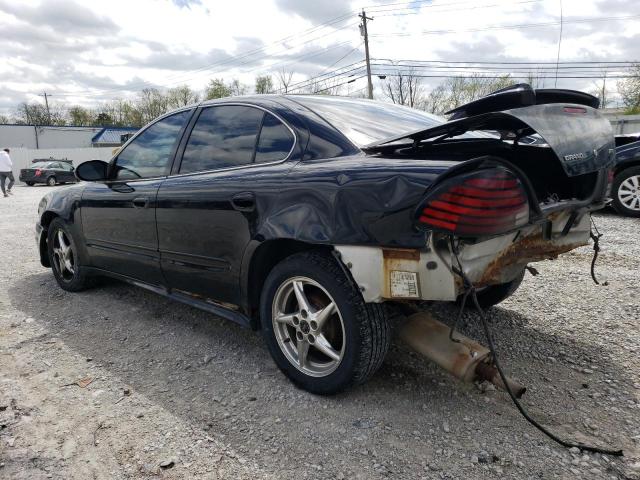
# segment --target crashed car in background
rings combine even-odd
[[[92,161],[79,165],[76,175],[87,183],[48,194],[40,202],[37,239],[42,265],[50,267],[61,288],[72,292],[88,287],[95,276],[108,275],[261,330],[275,363],[293,382],[310,391],[328,395],[368,379],[380,366],[391,342],[390,310],[404,306],[420,307],[427,300],[457,302],[473,285],[483,306],[495,305],[515,292],[529,263],[549,259],[588,243],[591,212],[604,206],[615,148],[610,123],[597,112],[597,98],[568,90],[535,90],[524,83],[493,94],[454,110],[450,121],[401,106],[367,100],[324,96],[257,96],[208,101],[164,115],[138,132],[110,162]],[[458,353],[436,345],[442,365],[463,379],[496,376],[486,350],[453,362]],[[415,334],[402,336],[428,342],[442,326],[414,316],[408,326]],[[545,144],[525,145],[517,140],[538,134]],[[434,359],[434,345],[413,345]]]
[[[616,160],[613,172],[614,176],[611,194],[613,206],[617,212],[623,215],[636,217],[640,217],[640,134],[630,135],[616,136]]]

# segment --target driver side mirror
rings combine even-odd
[[[75,170],[75,176],[80,180],[93,182],[98,181],[104,181],[108,179],[108,163],[101,160],[90,160],[79,165]]]

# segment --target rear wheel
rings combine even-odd
[[[56,218],[51,223],[48,229],[47,238],[47,245],[49,260],[55,279],[61,288],[68,291],[74,292],[83,290],[93,285],[93,280],[82,268],[80,264],[76,243],[71,233],[69,228],[62,219]]]
[[[27,186],[33,186],[34,184],[34,182],[28,182],[30,181],[26,182],[25,182]]]
[[[46,183],[47,183],[48,186],[55,186],[56,184],[56,178],[53,176],[52,176],[48,178]]]
[[[307,252],[292,256],[284,260],[273,269],[266,280],[261,299],[261,315],[263,335],[274,361],[287,377],[302,388],[311,392],[321,394],[332,394],[369,379],[381,365],[390,343],[390,327],[382,305],[376,304],[365,305],[361,295],[331,255],[318,252]]]
[[[618,213],[628,216],[640,217],[640,166],[635,166],[621,171],[615,176],[612,188],[613,206]]]

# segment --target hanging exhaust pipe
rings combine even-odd
[[[491,363],[490,352],[488,348],[454,331],[454,342],[449,338],[450,328],[446,325],[434,319],[427,312],[419,312],[410,316],[400,332],[400,338],[416,351],[431,360],[462,381],[469,382],[476,380],[486,380],[503,390],[507,390],[495,367]],[[527,389],[511,379],[507,379],[511,390],[517,398],[521,397]]]

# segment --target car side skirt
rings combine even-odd
[[[83,267],[89,273],[96,275],[106,276],[146,289],[162,296],[191,306],[208,312],[231,321],[248,328],[252,325],[249,317],[234,309],[235,306],[231,305],[214,304],[209,300],[196,297],[186,292],[176,291],[171,291],[161,286],[154,285],[123,275],[93,267]]]

